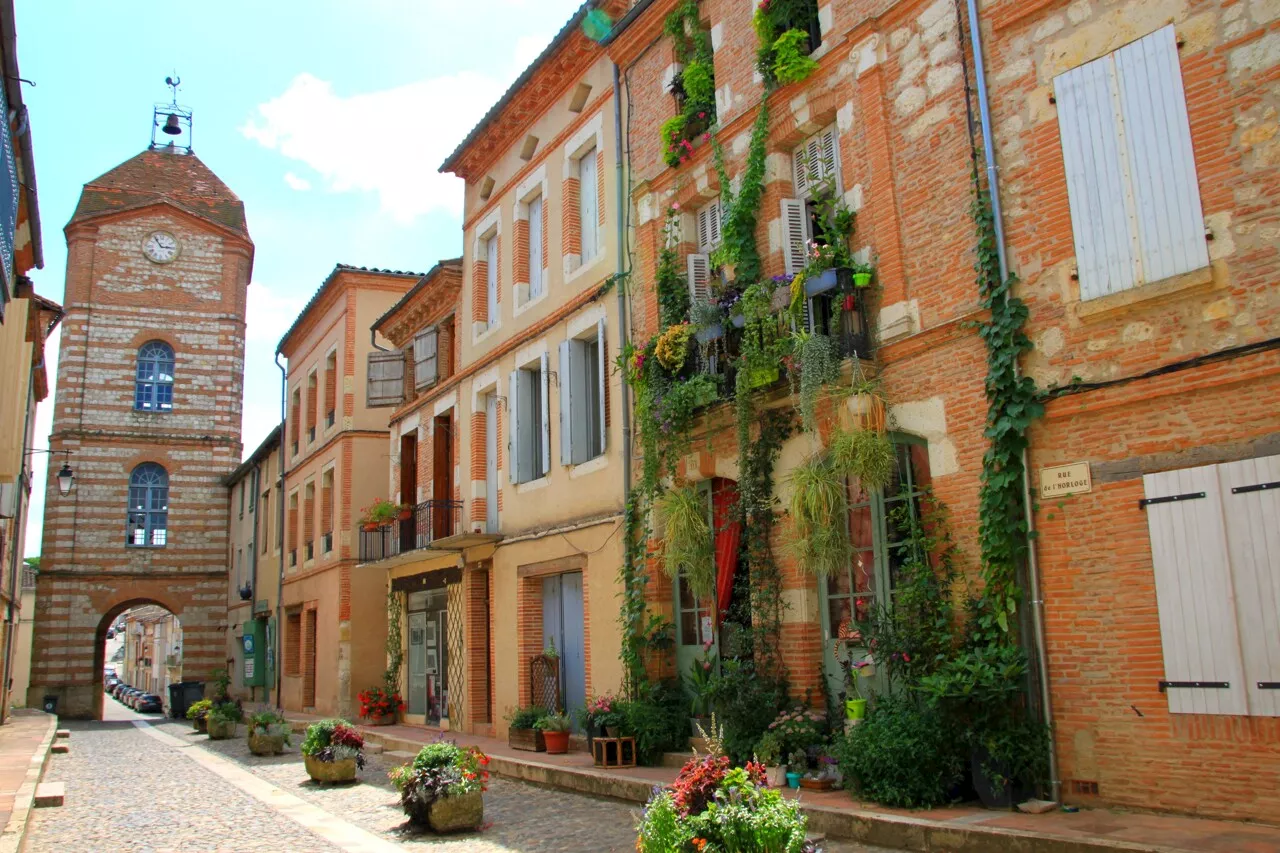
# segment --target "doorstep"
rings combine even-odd
[[[856,801],[847,792],[787,791],[786,795],[799,800],[809,820],[809,832],[883,847],[932,853],[1128,853],[1280,853],[1280,828],[1242,822],[1104,810],[1059,811],[1034,815],[959,806],[916,811],[884,808]],[[654,787],[671,783],[679,770],[675,767],[640,767],[609,771],[595,767],[591,756],[583,751],[554,755],[512,749],[504,740],[416,726],[359,726],[366,739],[384,746],[384,754],[411,757],[424,745],[443,736],[465,746],[476,746],[490,756],[489,771],[495,775],[574,792],[640,803],[647,802]],[[318,718],[286,712],[298,730]]]
[[[35,798],[36,791],[48,763],[57,728],[57,716],[33,709],[15,709],[7,723],[0,727],[0,823],[3,827],[0,837],[0,853],[16,853],[21,847]]]

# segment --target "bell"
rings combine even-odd
[[[177,136],[181,134],[182,130],[179,123],[179,117],[175,114],[169,114],[165,124],[162,129],[165,134]]]

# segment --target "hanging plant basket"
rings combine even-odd
[[[829,291],[838,287],[843,290],[848,290],[854,286],[853,274],[851,268],[839,267],[825,270],[815,276],[810,276],[805,279],[804,283],[806,295],[811,297]]]
[[[698,342],[705,345],[724,336],[724,328],[722,324],[718,323],[717,324],[697,330],[695,336]]]
[[[870,285],[873,273],[869,272],[856,272],[852,274],[852,285],[855,287],[862,288],[867,287]]]
[[[849,403],[850,410],[859,420],[862,428],[879,433],[885,433],[887,423],[886,408],[883,399],[876,394],[866,393],[861,393],[850,396]]]

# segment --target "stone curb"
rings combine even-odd
[[[1099,838],[1074,838],[998,827],[949,823],[875,812],[808,805],[800,804],[809,820],[809,831],[827,837],[919,853],[1187,853],[1186,849]],[[598,771],[591,768],[545,764],[535,760],[491,755],[488,770],[494,775],[566,791],[643,804],[649,800],[654,782]],[[383,735],[364,728],[366,739],[381,743],[385,750],[416,754],[423,742]],[[294,721],[294,729],[305,730],[306,724]]]
[[[16,853],[21,849],[33,807],[36,788],[42,778],[50,757],[50,750],[59,724],[56,716],[37,711],[32,713],[47,716],[47,727],[44,737],[32,756],[23,782],[15,793],[13,805],[9,820],[0,836],[0,853]]]

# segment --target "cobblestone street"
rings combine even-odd
[[[446,853],[621,853],[634,850],[636,805],[566,793],[494,778],[484,799],[487,825],[480,834],[445,838],[409,832],[385,773],[392,765],[380,755],[371,756],[357,786],[319,787],[308,780],[295,742],[287,754],[273,758],[250,756],[244,738],[212,742],[179,722],[158,722],[147,731],[128,720],[72,724],[71,755],[55,756],[45,779],[66,783],[66,805],[34,812],[24,850],[82,853],[124,848],[139,853],[229,851],[387,851],[403,848],[428,848]],[[827,853],[875,853],[868,847],[831,843]]]

